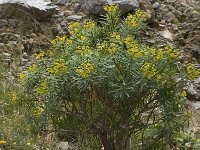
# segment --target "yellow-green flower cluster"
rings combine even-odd
[[[48,92],[47,87],[47,80],[43,80],[38,88],[35,89],[36,93],[40,94],[43,95],[41,94],[46,94]]]
[[[81,46],[79,46],[77,47],[76,52],[82,56],[87,56],[91,54],[92,52],[90,47],[85,45]]]
[[[33,111],[34,116],[38,117],[41,116],[41,115],[44,110],[40,107],[38,106],[34,108]]]
[[[27,69],[28,72],[35,72],[37,68],[37,66],[34,62],[34,64],[30,65]]]
[[[188,64],[186,68],[186,72],[188,79],[193,80],[199,76],[200,74],[200,70],[196,68],[195,67],[193,64]]]
[[[113,43],[110,43],[109,48],[108,46],[108,51],[110,54],[114,54],[117,50],[118,48],[117,44]]]
[[[69,39],[65,40],[68,42],[66,43],[70,46],[73,46],[73,40]]]
[[[127,50],[128,55],[131,57],[133,57],[137,58],[142,57],[143,54],[141,50],[140,51],[137,45],[136,45],[131,48]]]
[[[87,22],[83,25],[83,27],[84,29],[89,30],[93,29],[96,25],[97,24],[93,21],[89,21]]]
[[[125,24],[129,27],[133,28],[137,26],[138,26],[138,22],[136,18],[135,19],[135,15],[129,14],[125,20]]]
[[[14,91],[12,94],[11,100],[14,101],[17,99],[17,93]]]
[[[128,37],[124,39],[124,42],[126,46],[128,55],[131,57],[136,57],[137,58],[142,56],[143,55],[142,50],[139,49],[139,45],[135,40],[134,41],[132,37]]]
[[[99,42],[96,47],[97,47],[97,51],[101,54],[105,54],[107,50],[108,46],[108,45],[105,41],[100,44]]]
[[[40,59],[44,57],[44,51],[40,51],[40,53],[38,54],[34,54],[35,58],[39,60]]]
[[[181,96],[186,97],[187,95],[186,91],[184,89],[181,94]]]
[[[7,142],[3,140],[0,140],[0,145],[6,144]]]
[[[58,60],[54,62],[52,67],[47,68],[47,71],[51,74],[55,76],[58,76],[64,74],[67,70],[67,65],[66,67],[64,59],[59,59],[61,60]]]
[[[94,69],[94,68],[93,64],[87,62],[83,62],[82,64],[81,62],[81,65],[75,69],[75,72],[81,76],[82,78],[86,78],[91,74]]]
[[[128,27],[133,28],[137,27],[139,24],[140,26],[140,24],[145,17],[146,16],[144,11],[139,10],[134,14],[129,14],[125,20],[125,23]]]
[[[125,44],[127,49],[129,49],[133,47],[133,46],[137,44],[136,40],[135,42],[134,39],[130,36],[129,36],[125,38],[124,41]]]
[[[110,32],[110,37],[113,39],[120,40],[121,38],[120,34],[116,33],[117,32],[112,32],[111,34]]]
[[[137,10],[135,14],[136,17],[139,18],[145,18],[146,17],[146,13],[142,10]]]
[[[144,63],[142,67],[141,66],[141,70],[146,78],[149,79],[150,79],[154,76],[156,75],[156,70],[155,65],[154,65],[150,63]]]
[[[105,4],[104,9],[107,13],[116,13],[117,12],[119,8],[118,9],[118,5],[106,5]]]
[[[80,23],[81,22],[71,22],[68,27],[68,29],[71,35],[72,35],[78,32],[79,31]]]
[[[21,82],[26,78],[26,76],[24,72],[22,72],[19,74],[19,78]]]
[[[55,45],[56,43],[60,43],[64,42],[67,38],[66,36],[56,36],[56,38],[55,39],[51,41],[52,45]]]
[[[178,51],[174,48],[170,47],[165,47],[164,49],[165,53],[169,56],[168,57],[173,59],[178,57],[179,55]]]
[[[164,50],[162,49],[158,49],[152,48],[150,51],[150,53],[154,61],[158,61],[162,59],[163,59],[164,55]]]
[[[47,52],[48,56],[53,56],[54,54],[55,53],[51,50],[48,50]]]

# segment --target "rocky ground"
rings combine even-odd
[[[133,12],[137,9],[142,9],[148,13],[148,25],[145,31],[141,33],[141,40],[150,45],[156,45],[159,47],[166,45],[171,45],[180,49],[182,55],[180,59],[182,62],[187,61],[195,63],[196,67],[200,68],[200,14],[198,1],[192,0],[128,0],[83,0],[78,2],[77,0],[62,0],[54,1],[54,3],[47,0],[15,0],[16,2],[11,3],[6,0],[0,0],[0,55],[1,63],[8,66],[11,76],[13,70],[20,71],[22,68],[17,66],[24,66],[29,60],[30,55],[40,50],[40,49],[45,50],[51,45],[50,41],[57,35],[68,34],[67,29],[67,25],[70,21],[86,19],[92,17],[97,17],[102,13],[104,13],[102,9],[103,5],[111,2],[119,4],[121,12],[125,15],[130,12]],[[189,103],[196,117],[194,117],[194,131],[200,133],[200,120],[198,118],[200,114],[200,91],[200,78],[197,78],[194,85],[189,86],[188,91],[188,97],[191,101]]]

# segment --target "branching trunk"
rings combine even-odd
[[[127,138],[127,136],[122,135],[118,137],[119,138],[115,141],[110,141],[108,138],[106,133],[101,133],[100,137],[102,144],[104,148],[104,150],[131,150],[131,139],[129,138]]]
[[[109,141],[106,133],[104,132],[103,132],[100,134],[100,138],[104,148],[104,150],[115,150],[114,147],[113,143]]]

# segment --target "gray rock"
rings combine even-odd
[[[194,80],[194,83],[190,84],[187,89],[187,93],[190,100],[194,100],[199,101],[200,99],[200,78],[198,78]]]
[[[60,142],[58,145],[58,149],[63,150],[69,150],[69,143],[67,142]]]
[[[4,43],[0,43],[0,50],[3,49],[4,49],[5,45]]]
[[[137,8],[139,7],[138,0],[82,0],[80,4],[81,4],[81,8],[85,11],[90,15],[98,15],[103,14],[105,13],[103,9],[103,6],[107,4],[115,4],[119,5],[120,12],[123,14],[125,14],[129,12],[133,11]]]
[[[56,3],[56,5],[60,5],[60,6],[64,5],[70,1],[68,0],[58,0]]]
[[[139,5],[140,9],[144,10],[146,12],[148,19],[147,21],[150,23],[156,23],[157,22],[155,18],[155,12],[153,8],[152,9],[152,5],[149,0],[139,0]]]
[[[67,11],[63,11],[63,13],[65,17],[72,15],[74,12],[70,10],[65,10]]]
[[[155,2],[152,6],[153,9],[158,9],[160,7],[160,3],[159,2]]]
[[[85,16],[76,15],[72,15],[70,16],[69,17],[68,15],[67,20],[72,21],[82,20],[84,17]]]
[[[197,102],[193,102],[191,103],[192,107],[196,110],[199,110],[200,108],[200,102],[196,101]]]
[[[57,12],[57,8],[58,7],[54,6],[49,5],[52,3],[48,0],[0,0],[0,18],[15,18],[13,17],[21,18],[25,16],[33,17],[37,19],[38,20],[43,20],[47,18],[52,15],[56,10]]]
[[[5,19],[0,19],[0,27],[3,27],[8,25],[8,21]]]
[[[173,41],[173,34],[167,29],[163,31],[160,31],[159,34],[166,39],[171,40],[169,41]]]
[[[11,57],[11,54],[9,53],[3,53],[3,55],[7,57]]]

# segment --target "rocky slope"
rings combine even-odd
[[[198,6],[198,2],[194,0],[159,0],[161,1],[153,0],[91,0],[73,1],[71,4],[70,0],[57,0],[57,6],[47,0],[0,0],[0,62],[7,66],[8,66],[11,77],[13,69],[19,71],[22,67],[17,66],[24,66],[29,60],[30,55],[40,50],[46,50],[50,45],[50,41],[57,35],[68,34],[67,29],[67,25],[69,21],[84,19],[93,16],[97,17],[103,13],[103,6],[108,3],[115,3],[119,4],[121,13],[125,14],[133,12],[137,9],[142,9],[148,13],[148,25],[145,31],[141,33],[141,40],[150,45],[155,45],[159,47],[166,45],[171,45],[180,49],[181,53],[181,62],[187,61],[195,63],[196,67],[200,68],[200,12],[197,7]],[[188,91],[188,98],[194,102],[190,102],[190,104],[197,116],[199,116],[199,102],[196,102],[200,100],[200,78],[197,78],[194,85],[189,86]],[[200,133],[200,121],[195,117],[194,131]]]

